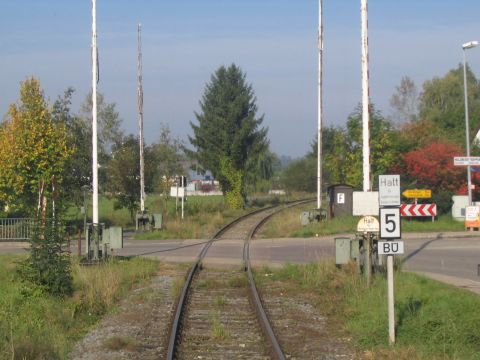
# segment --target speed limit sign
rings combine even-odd
[[[380,232],[379,237],[382,239],[401,239],[401,226],[400,207],[382,207],[379,214]]]

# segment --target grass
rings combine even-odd
[[[219,295],[214,298],[214,304],[219,307],[222,307],[228,304],[228,300],[225,296],[221,295]]]
[[[405,350],[415,348],[419,358],[426,359],[438,358],[465,359],[480,359],[480,315],[477,310],[480,305],[480,299],[478,295],[451,287],[415,274],[407,273],[397,273],[395,280],[395,303],[396,317],[397,347]],[[383,349],[389,333],[387,329],[386,282],[385,278],[377,278],[371,291],[363,291],[361,295],[351,299],[348,305],[349,311],[353,316],[347,325],[351,331],[357,334],[359,342],[365,347],[373,349]],[[368,314],[357,310],[369,306],[376,310]]]
[[[308,293],[314,292],[317,306],[328,315],[343,324],[367,358],[376,359],[480,359],[480,299],[478,295],[443,284],[412,273],[395,272],[395,283],[396,345],[391,348],[388,343],[388,332],[386,280],[382,274],[376,276],[371,287],[367,288],[362,277],[357,275],[354,266],[347,266],[339,271],[332,261],[315,264],[303,265],[287,265],[277,271],[264,267],[255,275],[260,284],[270,281],[284,281],[287,291]]]
[[[300,216],[301,212],[312,209],[312,204],[304,206],[288,209],[273,217],[264,227],[261,232],[261,236],[267,238],[290,237],[309,237],[329,235],[343,233],[351,233],[356,231],[357,224],[361,217],[350,216],[333,218],[322,222],[302,226],[300,222]],[[455,220],[449,215],[440,215],[433,223],[430,218],[406,219],[402,219],[402,232],[426,232],[437,231],[441,232],[456,231],[464,231],[464,224]]]
[[[185,284],[185,278],[182,277],[178,277],[174,279],[171,288],[171,293],[172,295],[175,299],[179,297],[182,290]]]
[[[152,213],[157,212],[162,212],[163,216],[163,229],[159,231],[147,232],[140,232],[135,235],[135,239],[141,240],[164,239],[191,239],[208,238],[225,223],[244,213],[244,211],[237,211],[229,210],[226,205],[222,196],[209,196],[207,197],[197,196],[188,197],[188,201],[185,205],[185,215],[182,221],[181,216],[180,204],[177,212],[175,209],[175,199],[167,199],[150,197]]]
[[[230,278],[228,281],[228,286],[234,288],[240,288],[247,287],[248,283],[248,281],[247,277],[245,273],[238,275]]]
[[[304,194],[295,194],[288,197],[268,196],[257,194],[249,200],[248,209],[234,210],[229,209],[222,196],[189,196],[184,205],[184,220],[181,219],[181,202],[176,203],[175,199],[154,194],[146,196],[146,208],[150,214],[161,213],[163,217],[162,230],[158,231],[137,232],[134,237],[139,240],[164,239],[193,239],[208,238],[223,225],[237,217],[256,208],[277,204],[288,199],[300,197]],[[108,226],[112,225],[121,226],[125,229],[135,229],[135,225],[127,209],[114,209],[115,200],[104,196],[99,196],[99,208],[100,222]],[[72,207],[67,210],[67,221],[75,225],[77,229],[83,227],[83,216],[78,208]],[[87,219],[91,222],[91,204],[87,202]]]
[[[164,227],[161,231],[145,232],[140,232],[135,234],[135,239],[140,240],[174,239],[193,239],[208,238],[225,223],[239,214],[238,212],[224,213],[219,212],[211,214],[207,213],[185,218],[183,221],[179,218],[165,219]]]
[[[207,277],[207,278],[200,280],[196,283],[195,282],[194,287],[204,289],[217,289],[223,286],[223,285],[222,281],[219,280],[211,277]]]
[[[20,281],[15,274],[16,263],[22,256],[0,256],[0,359],[66,359],[74,343],[78,339],[107,312],[113,310],[116,303],[133,286],[149,278],[158,269],[158,263],[152,260],[137,258],[129,260],[114,260],[100,266],[92,267],[82,267],[75,261],[72,267],[75,287],[75,292],[72,297],[61,299],[50,296],[38,288]]]
[[[174,199],[166,199],[159,197],[150,197],[151,204],[150,211],[153,213],[158,211],[163,213],[163,229],[159,231],[147,232],[140,232],[135,235],[135,239],[142,240],[175,239],[202,239],[211,237],[220,227],[237,217],[256,208],[265,206],[269,204],[276,204],[280,202],[279,197],[271,197],[257,198],[251,201],[251,208],[240,210],[232,210],[228,208],[224,200],[223,196],[190,196],[185,206],[185,216],[182,221],[180,214],[180,208],[176,212]]]
[[[211,316],[210,321],[211,329],[210,336],[212,339],[221,341],[230,339],[231,338],[231,334],[220,321],[218,317],[219,316]]]

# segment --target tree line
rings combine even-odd
[[[19,101],[10,106],[6,118],[0,126],[0,208],[9,215],[32,216],[36,213],[42,184],[46,184],[43,193],[51,197],[56,192],[57,203],[66,206],[73,204],[80,205],[83,201],[83,193],[91,189],[92,167],[91,93],[87,95],[78,114],[73,113],[71,107],[74,88],[69,88],[50,105],[46,100],[39,81],[32,76],[21,83]],[[99,187],[101,193],[108,194],[115,198],[117,208],[125,207],[133,213],[138,208],[140,188],[139,179],[139,140],[137,135],[125,134],[121,127],[122,121],[114,103],[108,103],[102,94],[97,94],[98,120],[98,141]],[[168,126],[162,125],[157,141],[145,147],[146,190],[150,192],[165,192],[167,187],[166,180],[184,171],[183,167],[185,156],[182,142],[173,136]]]
[[[217,68],[206,85],[199,103],[200,111],[194,113],[195,120],[190,122],[192,133],[189,146],[173,136],[167,126],[162,127],[157,141],[145,147],[145,183],[147,192],[167,193],[174,176],[186,172],[190,163],[210,171],[219,182],[228,204],[233,208],[245,207],[248,193],[270,189],[273,185],[291,190],[316,192],[316,138],[309,153],[282,169],[279,159],[269,148],[268,129],[263,126],[264,115],[258,115],[257,100],[252,85],[247,82],[246,75],[236,64]],[[77,115],[71,109],[73,89],[69,88],[50,105],[46,101],[38,80],[32,77],[21,83],[19,102],[11,105],[6,118],[0,127],[0,206],[11,214],[33,214],[39,209],[39,193],[48,194],[55,193],[59,203],[81,203],[84,191],[91,183],[91,95],[87,95]],[[453,156],[464,155],[465,135],[462,65],[442,76],[425,81],[420,92],[409,77],[403,77],[391,98],[392,116],[385,116],[371,104],[370,111],[372,181],[374,185],[378,174],[400,173],[405,187],[431,188],[435,196],[448,199],[453,193],[466,193],[465,169],[453,166]],[[124,133],[121,127],[122,121],[114,103],[107,103],[103,95],[98,94],[99,148],[99,181],[100,191],[116,198],[116,207],[126,207],[133,215],[139,205],[139,136]],[[362,132],[361,109],[360,104],[352,112],[344,126],[330,126],[323,129],[323,182],[325,186],[345,183],[361,189],[362,175]],[[480,83],[468,67],[467,74],[470,114],[471,141],[479,130],[480,104]],[[473,144],[472,154],[478,153],[478,144]],[[480,180],[474,172],[474,184]]]
[[[449,211],[453,194],[466,194],[466,168],[453,166],[453,156],[465,156],[465,117],[463,83],[463,64],[441,76],[424,82],[420,92],[408,76],[403,77],[391,98],[390,103],[393,110],[392,116],[385,116],[372,104],[370,108],[370,129],[371,167],[373,188],[377,187],[378,174],[401,173],[403,186],[407,188],[423,188],[432,190],[434,199],[442,212]],[[323,130],[323,170],[325,187],[339,183],[351,185],[359,190],[362,186],[362,129],[361,106],[359,105],[348,118],[345,126],[330,126]],[[317,142],[314,138],[311,151],[302,158],[292,163],[283,173],[283,182],[288,189],[316,192],[316,152]],[[467,67],[467,79],[470,120],[470,142],[472,146],[472,155],[479,154],[479,145],[474,139],[480,128],[480,83],[471,69]],[[475,198],[479,196],[480,177],[474,173],[472,182],[478,186],[474,192]]]
[[[263,116],[257,117],[256,99],[251,85],[247,83],[246,76],[239,67],[233,64],[228,67],[222,66],[214,73],[206,87],[200,103],[201,112],[194,114],[199,124],[190,123],[194,134],[189,138],[193,151],[177,138],[173,137],[168,127],[163,124],[157,141],[145,147],[145,192],[167,194],[175,176],[185,174],[189,166],[194,163],[204,170],[210,170],[219,182],[228,204],[233,208],[244,207],[247,196],[247,188],[255,190],[271,178],[274,155],[270,152],[266,128],[262,128]],[[74,90],[70,87],[49,106],[38,80],[32,77],[21,83],[19,102],[11,106],[0,128],[0,185],[0,207],[8,210],[9,214],[32,215],[38,204],[39,183],[47,183],[45,195],[52,193],[52,181],[55,180],[57,197],[65,204],[82,203],[84,190],[91,185],[91,139],[92,107],[91,94],[87,95],[78,115],[72,112],[71,106]],[[124,133],[121,127],[122,121],[114,103],[107,103],[102,94],[97,94],[98,126],[99,191],[115,198],[115,206],[127,208],[132,216],[139,206],[139,136]]]

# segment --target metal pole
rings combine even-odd
[[[97,70],[97,44],[96,21],[96,0],[92,0],[92,173],[93,203],[92,220],[93,224],[98,224],[98,165],[97,152],[98,154],[97,145]]]
[[[394,274],[393,261],[393,255],[387,255],[387,280],[388,302],[388,310],[389,332],[389,342],[392,346],[395,342],[395,326],[394,303],[394,279],[393,272]]]
[[[97,84],[98,77],[97,60],[97,43],[96,20],[96,0],[92,0],[92,185],[93,193],[92,208],[93,206],[92,215],[92,235],[94,243],[93,246],[93,259],[98,261],[99,255],[99,241],[98,224],[99,220],[98,211],[98,161],[97,156],[98,152],[97,145]]]
[[[84,187],[83,191],[84,199],[83,198],[84,215],[84,222],[83,231],[86,238],[86,236],[87,216],[87,212],[86,195],[86,190]]]
[[[176,212],[176,216],[178,216],[178,194],[179,196],[178,187],[178,176],[176,179],[176,197],[175,206]]]
[[[365,255],[364,270],[367,286],[370,286],[371,282],[371,274],[372,270],[371,257],[372,233],[368,232],[365,235]]]
[[[183,221],[184,217],[184,202],[185,192],[185,188],[182,188],[183,192],[182,194],[181,207],[181,218]]]
[[[463,65],[464,81],[465,115],[466,139],[466,147],[467,157],[470,157],[470,151],[469,128],[469,124],[468,101],[467,87],[466,64],[466,49],[464,46],[463,51]],[[471,177],[471,169],[470,165],[467,165],[467,177],[468,199],[468,206],[472,205]]]
[[[145,210],[145,194],[144,171],[144,143],[143,120],[143,97],[142,74],[142,63],[141,40],[141,24],[138,24],[138,95],[137,99],[138,101],[139,123],[139,137],[140,159],[140,208],[142,215]]]
[[[317,146],[317,208],[320,209],[322,204],[321,202],[322,180],[322,165],[321,161],[322,151],[322,113],[323,109],[322,104],[323,97],[322,96],[322,86],[323,74],[322,70],[323,60],[323,27],[322,0],[319,0],[319,17],[318,40],[318,105],[318,109],[317,113],[318,119]]]
[[[367,0],[361,0],[361,23],[362,27],[361,31],[362,53],[362,112],[363,134],[363,191],[366,192],[371,190],[370,177],[370,158],[369,135],[369,79],[368,60],[369,62],[368,53],[368,7]]]
[[[78,255],[80,258],[81,254],[81,231],[79,228],[78,233]]]

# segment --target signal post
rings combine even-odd
[[[394,255],[404,253],[404,245],[402,241],[398,241],[401,237],[400,195],[400,175],[379,175],[379,219],[380,227],[379,238],[386,241],[378,241],[378,255],[387,255],[387,291],[388,311],[389,343],[393,345],[395,342],[395,326],[394,303]]]

